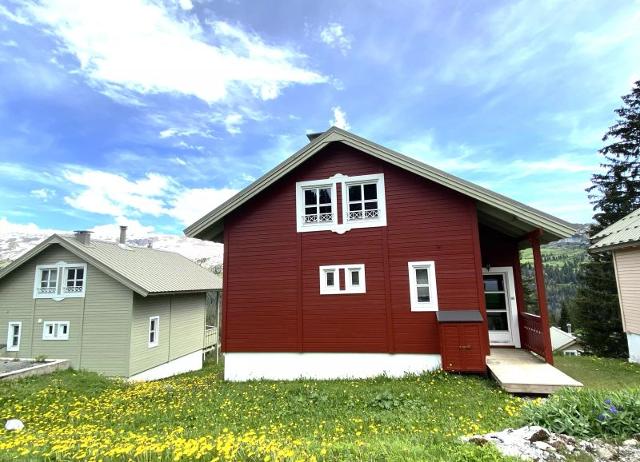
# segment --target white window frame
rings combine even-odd
[[[15,352],[20,351],[21,336],[22,330],[22,322],[12,321],[8,323],[7,339],[6,346],[6,352],[14,351]],[[14,336],[13,329],[16,326],[18,326],[18,341],[16,346],[12,344]]]
[[[42,265],[37,265],[35,273],[33,296],[34,299],[52,299],[58,301],[68,298],[76,298],[85,296],[87,283],[87,263],[68,263],[61,261],[54,264]],[[57,270],[56,281],[56,287],[54,292],[42,293],[40,289],[42,274],[46,270]],[[82,290],[76,291],[68,291],[67,284],[68,271],[71,269],[83,269]]]
[[[364,264],[346,264],[344,265],[325,265],[319,267],[320,287],[320,295],[343,294],[359,294],[366,293],[366,276]],[[329,287],[326,283],[326,274],[331,271],[334,275],[334,285]],[[356,270],[359,274],[359,285],[353,285],[351,275]],[[344,289],[340,289],[340,275],[342,274],[344,278]]]
[[[410,299],[411,311],[438,311],[438,301],[435,262],[433,261],[417,261],[413,262],[408,262],[409,281],[410,293]],[[418,302],[418,287],[416,275],[416,269],[427,269],[429,282],[428,285],[429,288],[430,302]]]
[[[70,328],[70,321],[43,321],[43,331],[42,340],[53,341],[65,341],[69,340]],[[47,332],[50,325],[52,328],[52,333]],[[62,333],[62,328],[66,326],[66,333]]]
[[[159,345],[159,317],[160,316],[157,315],[149,317],[148,332],[147,331],[148,348],[153,348]],[[154,339],[155,340],[151,341],[151,336],[152,332],[154,335]],[[154,328],[152,330],[152,322],[155,321]]]
[[[337,188],[335,179],[328,179],[324,180],[316,180],[296,182],[296,200],[297,222],[297,232],[305,232],[326,230],[330,230],[334,229],[338,222],[337,197]],[[312,223],[305,222],[305,190],[316,188],[328,188],[331,192],[331,199],[332,219],[328,221]]]
[[[373,174],[366,175],[347,177],[343,183],[342,188],[342,223],[350,229],[359,228],[378,227],[387,225],[386,210],[386,202],[384,178],[384,174]],[[378,216],[374,218],[367,218],[349,219],[350,214],[349,207],[350,204],[348,192],[350,186],[360,186],[366,184],[375,184],[377,189]],[[363,203],[363,209],[365,201],[364,195],[359,202]]]

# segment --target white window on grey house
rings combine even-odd
[[[438,311],[437,289],[435,270],[435,263],[432,261],[422,261],[418,262],[408,262],[411,310],[414,311]]]
[[[79,293],[83,292],[84,288],[84,267],[66,267],[66,283],[63,289],[64,293]]]
[[[6,351],[19,351],[20,347],[21,333],[21,322],[9,322],[8,325],[7,342]]]
[[[69,338],[70,323],[67,321],[45,321],[43,324],[43,340],[68,340]]]
[[[55,294],[57,290],[58,272],[57,267],[51,267],[49,268],[41,268],[40,272],[39,289],[39,294]]]
[[[386,226],[386,204],[384,182],[384,174],[375,174],[373,175],[368,175],[349,177],[345,180],[345,184],[343,188],[343,222],[351,227],[363,227]]]
[[[70,264],[63,262],[59,262],[54,265],[40,265],[36,267],[36,274],[34,292],[34,298],[52,298],[56,300],[60,300],[69,297],[84,297],[86,286],[87,264],[79,263]]]
[[[332,265],[320,266],[319,270],[320,276],[320,294],[324,295],[333,294],[354,294],[366,292],[365,275],[365,268],[364,264],[352,264],[350,265]],[[340,281],[343,281],[343,288],[341,289]]]
[[[150,348],[158,346],[159,342],[159,316],[153,316],[149,318],[148,342],[148,347]]]

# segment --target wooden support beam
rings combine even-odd
[[[549,317],[546,293],[543,266],[540,245],[540,237],[542,233],[540,229],[529,234],[529,241],[531,244],[534,261],[534,268],[538,301],[539,308],[542,327],[542,333],[544,344],[544,349],[545,353],[544,358],[547,363],[553,364],[553,358],[550,334],[550,328]]]

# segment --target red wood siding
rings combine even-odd
[[[334,143],[230,215],[225,222],[225,277],[223,349],[230,352],[275,351],[437,353],[441,350],[434,312],[410,312],[408,261],[435,260],[440,310],[463,309],[483,309],[483,301],[478,289],[478,245],[475,203],[464,196],[341,144]],[[296,181],[325,179],[338,173],[351,176],[380,173],[385,175],[387,226],[352,230],[341,235],[328,231],[296,233]],[[320,295],[318,266],[324,265],[364,263],[366,276],[366,294]]]

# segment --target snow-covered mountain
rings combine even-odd
[[[146,247],[150,246],[154,248],[178,253],[196,262],[202,266],[218,270],[223,262],[223,245],[176,235],[154,234],[143,238],[135,236],[127,240],[127,244],[131,246]],[[0,233],[0,267],[5,265],[33,247],[50,235],[48,234],[12,232],[14,233]],[[92,239],[115,242],[119,236],[105,236],[93,234]]]

